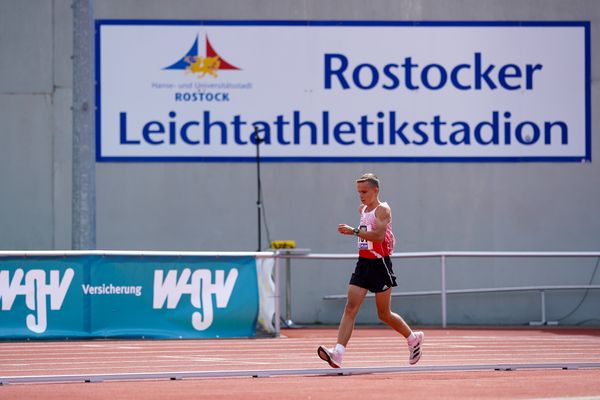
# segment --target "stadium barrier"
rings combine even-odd
[[[266,252],[142,252],[120,251],[0,251],[0,339],[104,338],[109,337],[164,338],[209,338],[254,337],[258,334],[279,335],[281,327],[280,291],[280,263],[286,261],[286,323],[291,324],[291,297],[290,268],[291,260],[335,260],[356,259],[356,254],[315,254],[280,249]],[[546,319],[545,292],[551,290],[583,290],[600,289],[598,285],[554,285],[520,286],[450,290],[446,288],[447,258],[504,258],[509,257],[532,258],[600,258],[600,252],[424,252],[420,253],[394,253],[391,258],[408,259],[439,258],[441,290],[402,292],[396,291],[393,296],[440,295],[442,327],[447,327],[447,296],[452,294],[540,291],[541,319],[532,324],[550,324]],[[346,295],[326,295],[323,300],[345,299]]]

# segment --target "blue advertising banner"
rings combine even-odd
[[[259,307],[256,259],[250,256],[215,257],[211,256],[149,256],[123,255],[113,256],[90,255],[86,256],[36,257],[0,257],[0,338],[81,338],[104,337],[195,338],[244,337],[255,336]]]

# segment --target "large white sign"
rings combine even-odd
[[[97,161],[255,161],[257,133],[262,161],[591,161],[589,22],[463,22],[441,23],[305,22],[127,21],[99,20],[97,24]]]

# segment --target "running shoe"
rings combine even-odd
[[[337,352],[333,349],[328,349],[323,346],[319,346],[317,351],[318,355],[321,359],[325,361],[333,368],[340,368],[342,361],[342,355]]]
[[[420,332],[414,332],[416,339],[409,343],[408,342],[409,352],[409,364],[414,365],[421,359],[422,351],[421,347],[424,340],[424,333],[419,331]]]

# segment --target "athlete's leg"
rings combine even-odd
[[[348,288],[347,301],[341,321],[339,326],[337,343],[346,346],[352,334],[354,327],[356,316],[367,293],[367,289],[350,284]]]
[[[342,318],[339,326],[337,343],[335,347],[330,349],[323,346],[319,346],[317,352],[318,356],[329,364],[332,368],[340,368],[342,364],[342,360],[345,350],[354,328],[356,316],[367,293],[367,289],[362,288],[351,283],[348,288],[347,300]]]
[[[385,323],[404,336],[407,340],[409,351],[409,363],[412,365],[416,363],[420,360],[422,353],[421,345],[424,339],[424,332],[413,332],[403,319],[397,314],[391,311],[390,302],[391,304],[391,294],[392,290],[388,288],[385,292],[375,293],[378,316]]]
[[[391,295],[392,291],[391,288],[383,292],[376,293],[375,296],[378,316],[380,320],[407,338],[411,335],[412,331],[410,327],[406,323],[399,315],[391,311]]]

